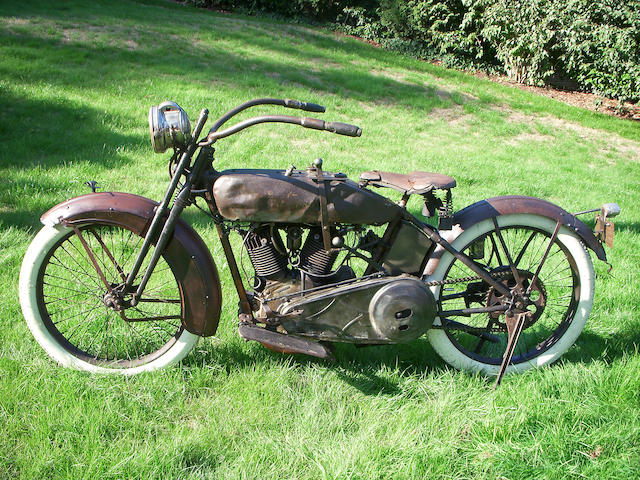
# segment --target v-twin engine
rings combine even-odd
[[[284,245],[278,234],[276,234],[267,226],[250,233],[245,242],[248,254],[254,267],[258,284],[270,281],[283,281],[289,275],[287,250],[297,252],[297,269],[303,272],[313,279],[315,284],[330,283],[322,280],[330,273],[338,253],[337,249],[327,252],[324,248],[319,227],[311,228],[308,233],[306,239],[302,245],[302,232],[300,228],[294,227],[287,234],[287,246]]]

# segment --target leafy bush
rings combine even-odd
[[[496,56],[509,78],[519,83],[542,84],[553,72],[550,49],[554,44],[555,37],[559,26],[557,16],[549,14],[554,10],[554,0],[536,0],[517,2],[509,0],[498,0],[488,3],[482,14],[482,27],[478,34],[494,47]]]
[[[495,47],[497,57],[510,77],[519,82],[534,84],[542,84],[552,77],[573,80],[584,89],[623,100],[640,100],[640,2],[634,0],[625,2],[573,0],[568,1],[552,0],[532,0],[520,2],[498,0],[487,4],[482,16],[482,28],[480,35]]]
[[[557,50],[558,70],[562,69],[566,75],[576,80],[580,84],[591,90],[606,96],[632,100],[640,100],[640,1],[615,2],[611,1],[588,2],[573,0],[564,7],[566,20],[560,36]]]
[[[396,38],[411,42],[419,50],[429,53],[433,56],[441,59],[447,66],[466,67],[482,62],[484,55],[484,49],[477,35],[476,23],[477,11],[474,4],[467,5],[461,0],[381,0],[379,12],[381,24]]]

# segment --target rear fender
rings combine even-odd
[[[587,226],[573,215],[555,204],[534,197],[520,196],[502,196],[483,200],[468,206],[456,213],[453,218],[453,230],[439,232],[444,239],[451,243],[463,232],[472,225],[487,219],[508,214],[532,214],[553,219],[569,229],[576,234],[589,249],[593,250],[599,260],[606,261],[606,255],[602,245]],[[424,274],[429,275],[433,274],[444,251],[439,245],[434,251],[427,264]]]
[[[203,336],[215,335],[219,321],[221,308],[221,291],[218,273],[214,262],[206,245],[193,228],[180,218],[163,256],[173,271],[184,297],[184,313],[183,324],[189,332]],[[45,225],[53,226],[64,223],[69,224],[81,224],[91,221],[95,221],[126,226],[137,234],[144,236],[150,224],[158,204],[147,198],[127,193],[109,192],[101,192],[88,194],[70,199],[57,205],[42,215],[41,222]]]

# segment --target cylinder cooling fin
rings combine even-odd
[[[291,248],[291,239],[287,237],[287,248],[283,243],[277,229],[267,226],[263,226],[248,233],[244,243],[248,254],[255,271],[256,277],[268,280],[283,281],[289,272],[289,259],[286,253],[288,247],[289,253],[298,260],[293,264],[308,275],[312,282],[322,284],[331,280],[326,275],[331,274],[333,266],[339,254],[339,250],[325,251],[320,228],[314,227],[309,230],[299,251]],[[300,239],[298,235],[295,244],[300,246]],[[296,231],[292,230],[286,234],[289,234]]]
[[[309,231],[304,244],[300,252],[300,267],[305,271],[313,275],[325,275],[331,272],[334,263],[339,253],[338,249],[328,252],[325,250],[320,229],[318,228],[312,228]]]
[[[275,279],[281,277],[286,273],[288,261],[286,256],[279,252],[275,247],[269,227],[261,228],[249,233],[245,242],[245,246],[257,276],[269,279]]]

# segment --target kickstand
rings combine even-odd
[[[508,337],[508,341],[499,372],[494,387],[494,389],[499,386],[508,366],[511,361],[518,340],[523,328],[526,316],[526,313],[520,313],[514,316],[511,311],[507,311],[505,317],[505,322],[507,327]]]

